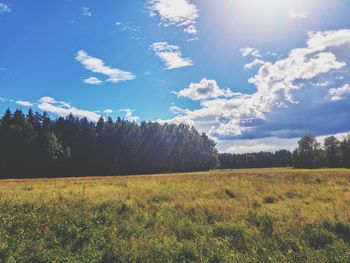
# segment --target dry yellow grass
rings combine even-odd
[[[0,235],[3,252],[3,258],[7,260],[29,260],[36,253],[41,261],[55,260],[57,252],[67,250],[65,261],[124,261],[128,259],[133,262],[175,261],[250,262],[333,262],[349,262],[350,240],[350,170],[340,169],[306,170],[282,169],[250,169],[246,170],[228,170],[180,174],[171,174],[144,176],[19,180],[0,180],[0,205],[3,223],[0,227]],[[31,244],[22,249],[16,250],[16,244],[10,235],[19,235],[17,230],[23,228],[26,238],[32,237],[41,242],[39,248],[29,254]],[[16,213],[34,228],[25,229],[16,218],[13,222],[5,221],[15,217]],[[102,244],[109,243],[102,249],[96,239]],[[69,231],[74,231],[74,235],[70,236]],[[76,239],[80,241],[77,249]]]

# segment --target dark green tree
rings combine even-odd
[[[301,138],[298,142],[299,147],[293,152],[294,164],[295,167],[300,168],[317,168],[321,167],[324,163],[324,161],[323,152],[321,148],[320,143],[318,143],[315,137],[310,134],[306,134],[303,138]]]
[[[342,141],[340,144],[340,149],[342,157],[342,166],[348,168],[350,168],[350,134],[348,134]]]
[[[325,138],[324,143],[324,147],[326,162],[327,167],[333,168],[340,167],[342,164],[342,154],[340,146],[340,142],[336,137],[332,136]]]

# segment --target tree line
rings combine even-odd
[[[273,153],[271,152],[263,152],[239,154],[233,154],[223,153],[219,155],[220,167],[223,169],[248,168],[286,167],[303,168],[311,169],[328,167],[331,168],[350,168],[350,134],[340,140],[333,136],[326,137],[321,145],[315,137],[309,133],[298,141],[298,147],[293,152],[286,150],[280,150]]]
[[[214,142],[203,133],[201,134],[194,128],[184,124],[172,124],[152,122],[143,122],[139,124],[118,118],[115,122],[111,117],[105,119],[101,117],[96,123],[90,121],[86,118],[78,118],[72,115],[51,120],[47,113],[40,113],[29,110],[26,115],[19,109],[12,113],[8,108],[0,120],[0,178],[21,177],[46,177],[108,175],[117,175],[170,172],[201,171],[219,167],[218,153]]]
[[[52,120],[47,113],[40,113],[30,110],[25,114],[19,109],[12,113],[8,108],[0,120],[0,178],[80,176],[140,174],[151,173],[200,171],[219,168],[224,169],[246,168],[291,167],[299,168],[344,167],[350,168],[350,134],[341,140],[333,136],[327,137],[321,145],[314,136],[309,134],[300,139],[298,146],[293,152],[286,150],[281,150],[274,152],[265,152],[238,154],[218,153],[215,142],[204,133],[200,133],[193,127],[183,124],[172,124],[153,122],[143,122],[139,124],[118,118],[114,121],[110,116],[106,119],[101,117],[96,123],[90,121],[86,118],[78,118],[72,115]]]

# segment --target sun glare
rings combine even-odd
[[[248,37],[253,36],[257,39],[262,38],[266,40],[273,35],[281,35],[288,31],[292,27],[298,26],[309,21],[309,16],[312,12],[316,12],[315,8],[319,6],[315,0],[226,0],[220,5],[213,5],[212,7],[219,22],[221,28],[228,34],[236,32],[243,34]]]
[[[257,22],[265,24],[270,23],[276,23],[276,20],[292,12],[304,11],[306,7],[305,0],[304,2],[300,1],[286,0],[245,0],[243,1],[234,1],[234,5],[233,8],[238,12],[249,18],[252,23]]]

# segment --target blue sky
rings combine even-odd
[[[49,112],[53,117],[64,116],[70,112],[94,120],[101,115],[120,116],[133,121],[152,120],[175,122],[185,122],[208,134],[216,141],[221,151],[240,152],[295,147],[296,139],[307,132],[320,136],[350,132],[350,0],[204,0],[145,0],[123,1],[119,0],[89,1],[68,0],[38,1],[0,1],[0,110],[20,108],[26,110],[30,107],[36,110]]]

